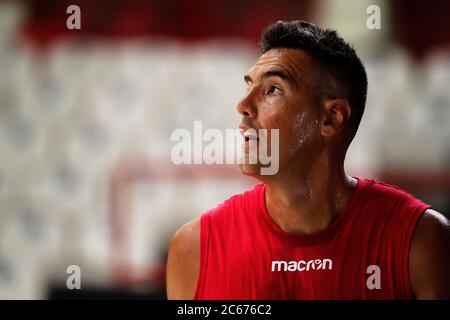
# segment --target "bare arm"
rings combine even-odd
[[[193,299],[196,291],[200,260],[200,220],[196,219],[182,226],[175,234],[172,239],[169,249],[167,267],[167,275],[166,279],[167,291],[167,295],[168,299]]]
[[[416,299],[450,299],[450,222],[441,214],[429,208],[422,216],[419,221],[413,236],[409,260],[410,275],[411,285]]]

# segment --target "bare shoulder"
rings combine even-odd
[[[171,242],[170,247],[179,253],[183,254],[187,254],[199,248],[200,238],[200,218],[191,221],[185,224],[179,228],[172,238]]]
[[[434,248],[430,248],[430,245],[435,245],[439,248],[442,245],[450,245],[448,242],[450,235],[450,221],[442,214],[434,210],[428,208],[424,213],[419,220],[413,237],[413,244],[419,249],[423,247],[427,248],[427,251]]]
[[[431,209],[427,209],[419,221],[413,236],[409,260],[411,285],[417,299],[450,299],[450,222],[443,214]]]
[[[200,219],[198,218],[179,228],[172,238],[169,248],[167,267],[167,274],[166,278],[167,290],[167,295],[169,299],[193,299],[195,294],[199,270],[200,260]]]

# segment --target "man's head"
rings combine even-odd
[[[280,141],[279,149],[280,169],[287,169],[295,163],[304,166],[313,163],[319,154],[326,152],[343,157],[358,128],[364,110],[367,90],[367,79],[364,67],[353,48],[346,43],[335,31],[322,29],[310,23],[302,21],[279,21],[265,29],[261,37],[260,47],[262,54],[257,62],[245,77],[248,88],[247,94],[238,105],[238,111],[243,117],[242,129],[279,129]],[[254,174],[250,166],[240,166],[244,173]]]

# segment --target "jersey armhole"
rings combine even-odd
[[[196,291],[195,290],[194,300],[198,300],[201,299],[202,294],[204,290],[204,285],[208,256],[209,248],[210,220],[210,216],[208,213],[201,216],[200,223],[200,260],[198,277]]]
[[[403,262],[403,270],[406,271],[401,273],[405,277],[402,277],[402,281],[403,287],[409,299],[414,299],[414,293],[412,289],[411,283],[410,272],[410,257],[413,237],[419,221],[427,209],[433,208],[429,205],[423,204],[416,208],[413,214],[413,218],[411,220],[406,240],[406,244],[404,247],[405,252],[402,256],[404,257]]]

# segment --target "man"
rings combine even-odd
[[[169,299],[440,299],[450,299],[450,223],[445,217],[411,195],[395,187],[371,180],[347,176],[344,171],[344,155],[358,128],[365,106],[367,81],[365,69],[355,52],[335,31],[325,30],[304,21],[278,22],[264,30],[261,41],[262,55],[244,78],[249,88],[237,108],[242,117],[241,131],[245,134],[249,129],[279,129],[279,172],[274,175],[260,175],[261,164],[243,164],[239,166],[243,173],[262,181],[253,189],[233,197],[178,230],[170,245],[167,270],[167,291]]]

